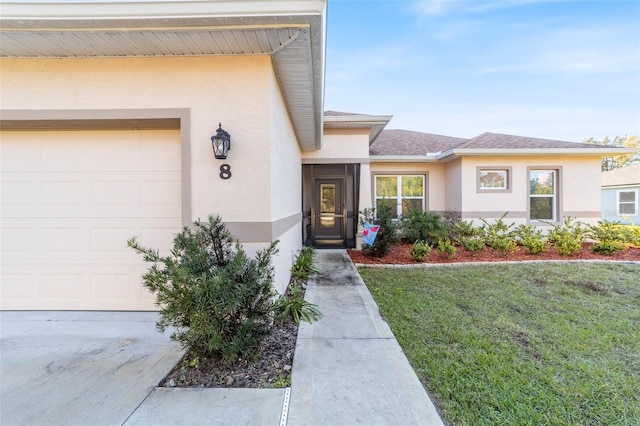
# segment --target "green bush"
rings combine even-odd
[[[510,230],[514,225],[514,223],[508,224],[503,220],[509,212],[505,213],[499,218],[492,223],[482,218],[480,220],[484,223],[480,229],[484,236],[488,245],[492,246],[494,245],[494,241],[498,239],[503,240],[506,238],[513,238],[513,231]]]
[[[269,332],[273,306],[273,269],[271,265],[272,256],[277,253],[277,240],[257,253],[255,259],[249,258],[218,216],[209,216],[207,222],[196,221],[191,228],[186,227],[174,239],[173,248],[168,256],[160,256],[158,251],[143,247],[132,237],[127,244],[137,252],[142,254],[145,261],[152,264],[142,278],[144,286],[154,294],[160,311],[160,318],[157,323],[158,330],[163,331],[170,327],[175,329],[170,337],[198,356],[221,356],[225,361],[230,363],[250,355],[264,335]]]
[[[364,209],[360,214],[360,222],[362,226],[365,223],[378,224],[380,228],[373,245],[362,244],[362,249],[365,254],[374,257],[382,257],[389,251],[390,247],[398,241],[398,223],[394,220],[395,212],[395,205],[390,202],[380,202],[377,210],[373,208]]]
[[[450,229],[451,229],[452,239],[453,239],[461,244],[463,239],[474,237],[480,237],[484,238],[484,233],[483,229],[478,227],[474,226],[472,221],[459,220],[454,222]]]
[[[316,305],[304,300],[304,294],[302,289],[297,285],[293,285],[285,294],[280,296],[276,301],[275,306],[275,320],[283,323],[291,318],[297,325],[302,320],[311,323],[323,317]]]
[[[402,226],[402,234],[410,243],[414,243],[418,241],[423,241],[431,245],[436,245],[440,239],[446,238],[448,233],[447,225],[439,215],[432,212],[425,212],[417,210],[410,211],[409,218],[405,220]]]
[[[588,236],[599,242],[616,242],[634,245],[640,245],[640,233],[634,233],[634,227],[625,225],[619,222],[600,221],[595,225],[588,225]]]
[[[306,281],[311,274],[315,274],[319,272],[314,263],[315,251],[314,247],[304,247],[298,251],[294,262],[290,270],[291,276],[296,279]]]
[[[454,244],[448,239],[443,239],[438,242],[438,250],[441,256],[451,259],[456,256],[457,250]]]
[[[592,246],[592,251],[604,255],[612,255],[617,252],[626,250],[628,247],[627,245],[621,242],[617,241],[602,241],[598,242]]]
[[[586,237],[585,230],[581,222],[574,222],[573,217],[565,217],[562,224],[558,225],[554,225],[548,234],[548,239],[553,245],[558,253],[564,256],[570,256],[580,251]]]
[[[426,257],[428,257],[433,247],[424,241],[418,241],[413,244],[411,248],[410,253],[413,259],[418,262],[423,262]]]
[[[457,242],[462,246],[468,251],[474,253],[478,253],[485,250],[486,246],[485,240],[483,236],[478,235],[474,236],[470,236],[458,237]]]
[[[504,253],[514,253],[518,251],[518,245],[516,241],[512,236],[508,235],[503,235],[501,236],[497,236],[492,239],[491,243],[491,247],[495,250]]]
[[[520,244],[524,247],[527,252],[535,255],[543,253],[549,250],[550,244],[543,235],[542,230],[532,225],[526,225],[522,224],[513,232],[519,240]]]

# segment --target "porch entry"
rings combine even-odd
[[[349,248],[355,247],[355,234],[357,227],[357,190],[359,183],[359,165],[353,164],[324,164],[320,165],[303,165],[303,208],[304,216],[303,239],[305,244],[320,248],[338,247]]]

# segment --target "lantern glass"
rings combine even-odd
[[[215,135],[211,137],[213,151],[216,159],[226,159],[230,148],[230,136],[227,132],[222,129],[220,124]]]

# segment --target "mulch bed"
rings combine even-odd
[[[200,358],[194,363],[194,356],[188,352],[159,385],[164,387],[251,388],[261,388],[282,387],[282,383],[290,381],[291,370],[293,363],[298,327],[292,320],[282,325],[275,322],[270,333],[262,340],[252,359],[243,359],[231,365],[225,363],[219,358]]]
[[[291,321],[284,324],[274,324],[271,333],[264,339],[251,359],[241,360],[231,365],[226,364],[218,358],[199,358],[196,363],[192,354],[188,352],[159,385],[166,387],[181,387],[258,388],[280,387],[289,382],[292,368],[298,329],[297,325]],[[539,260],[591,260],[640,261],[640,248],[636,247],[607,256],[594,253],[591,249],[591,244],[585,243],[581,251],[571,256],[561,256],[552,247],[548,252],[537,255],[528,254],[520,247],[518,252],[507,254],[489,248],[479,253],[468,252],[462,247],[457,247],[457,254],[451,259],[443,256],[434,248],[425,262],[439,264],[446,263]],[[412,259],[410,252],[411,245],[407,243],[400,243],[393,246],[385,256],[377,258],[367,256],[360,250],[347,250],[351,260],[357,264],[409,264],[421,264]]]
[[[393,246],[385,256],[378,258],[367,256],[360,250],[347,250],[351,260],[356,264],[369,264],[373,265],[394,264],[412,264],[429,263],[440,264],[444,263],[479,262],[512,261],[535,260],[600,260],[633,261],[640,262],[640,248],[634,247],[609,255],[602,255],[592,251],[592,244],[588,243],[583,244],[582,251],[570,256],[563,256],[557,253],[553,247],[547,252],[536,255],[527,253],[521,246],[516,253],[503,253],[488,247],[483,251],[474,253],[467,251],[462,247],[456,246],[457,252],[452,259],[442,256],[435,247],[424,262],[415,262],[410,255],[411,244],[403,242]]]

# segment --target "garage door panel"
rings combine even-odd
[[[149,267],[125,242],[136,235],[143,244],[167,254],[171,248],[174,235],[181,230],[181,196],[180,139],[178,131],[106,131],[102,132],[2,132],[2,159],[2,278],[0,287],[1,309],[40,309],[155,310],[153,296],[142,286],[140,278]]]

